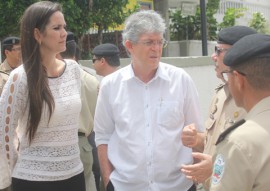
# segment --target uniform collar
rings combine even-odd
[[[269,106],[270,100],[270,96],[269,96],[265,98],[260,101],[250,110],[245,118],[248,119],[252,118],[257,115],[265,111],[269,111],[270,109],[270,104]]]

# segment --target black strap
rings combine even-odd
[[[1,73],[5,74],[9,76],[10,75],[6,72],[0,70],[0,74]]]
[[[190,191],[196,191],[197,189],[196,190],[196,185],[194,184],[187,190]]]
[[[233,124],[232,126],[227,129],[222,133],[220,135],[215,145],[217,145],[222,141],[223,141],[228,134],[233,130],[240,126],[244,123],[245,123],[245,120],[243,119]]]
[[[78,136],[85,136],[85,133],[81,132],[78,132]]]

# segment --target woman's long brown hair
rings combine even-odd
[[[48,80],[46,70],[42,64],[41,53],[40,55],[39,45],[34,36],[34,31],[36,27],[39,31],[44,34],[46,25],[47,25],[52,14],[58,11],[62,11],[61,7],[58,3],[54,3],[49,1],[41,1],[33,4],[27,8],[23,15],[21,19],[21,23],[20,28],[21,36],[22,58],[27,77],[28,88],[29,102],[29,112],[27,124],[27,131],[29,139],[29,143],[31,143],[34,137],[41,119],[42,112],[47,105],[49,112],[49,120],[51,116],[55,106],[54,100],[48,84]]]

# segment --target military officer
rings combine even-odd
[[[231,47],[235,43],[244,36],[257,33],[256,31],[248,27],[244,26],[232,26],[234,27],[229,27],[222,30],[218,33],[217,45],[215,47],[215,51],[212,55],[212,59],[215,63],[216,76],[224,82],[216,88],[216,93],[213,97],[211,103],[208,117],[205,123],[206,129],[206,134],[204,144],[204,154],[208,155],[213,156],[215,149],[215,144],[220,134],[225,130],[236,122],[242,119],[246,114],[245,110],[236,106],[234,101],[229,91],[226,79],[225,80],[220,72],[228,70],[228,66],[224,65],[223,60],[225,54]],[[198,163],[196,166],[191,166],[189,165],[182,169],[185,172],[192,178],[194,178],[196,181],[203,182],[205,178],[207,180],[204,184],[204,189],[209,191],[209,182],[211,175],[212,170],[211,169],[212,163],[208,161],[207,165],[209,165],[207,174],[205,171],[199,171],[198,168],[203,169]],[[205,162],[206,158],[205,159],[206,155],[201,156],[197,156],[198,154],[194,157],[200,157],[199,159]],[[192,170],[196,170],[196,174],[190,174]],[[200,165],[206,165],[204,162]]]
[[[1,98],[1,94],[4,86],[8,78],[9,74],[0,70],[0,96]]]
[[[84,70],[82,70],[81,83],[81,96],[82,106],[80,116],[80,123],[78,131],[78,140],[80,151],[80,157],[83,164],[84,170],[84,174],[86,191],[96,191],[95,179],[92,171],[93,161],[92,148],[88,141],[87,137],[88,137],[93,129],[93,120],[97,97],[98,82],[96,78]],[[66,50],[57,55],[57,58],[62,59],[71,59],[76,60],[76,50],[77,44],[75,40],[75,37],[73,32],[68,31],[66,41]]]
[[[104,77],[116,71],[120,68],[120,58],[119,56],[120,52],[117,46],[113,44],[109,43],[104,43],[106,44],[101,44],[96,46],[93,50],[92,52],[93,56],[93,68],[94,68],[97,75]],[[100,182],[100,177],[101,179],[100,172],[100,168],[98,159],[97,150],[95,143],[95,132],[92,132],[89,138],[88,139],[93,148],[93,155],[94,159],[93,170],[95,177],[97,190],[99,191],[99,190],[103,191],[105,190],[103,182]]]
[[[245,118],[236,123],[221,134],[217,142],[216,152],[214,156],[215,160],[213,170],[211,185],[211,191],[229,191],[243,190],[248,191],[269,191],[270,154],[269,150],[270,140],[270,123],[269,119],[270,113],[270,77],[269,73],[270,69],[270,35],[256,34],[252,34],[244,37],[234,44],[227,52],[224,58],[224,64],[230,67],[221,73],[228,78],[228,86],[237,106],[244,108],[247,112]]]
[[[10,72],[21,64],[21,52],[20,39],[17,37],[6,37],[2,42],[2,55],[4,59],[4,61],[1,65],[0,63],[0,95],[1,97],[2,90]]]
[[[212,155],[214,154],[215,144],[220,134],[221,133],[236,122],[243,118],[246,113],[243,109],[236,106],[234,101],[228,89],[226,81],[220,73],[228,68],[223,62],[224,56],[227,50],[236,42],[243,37],[250,34],[254,34],[257,32],[249,27],[243,26],[232,26],[234,27],[229,27],[222,30],[218,33],[218,37],[217,44],[215,47],[215,51],[212,56],[213,61],[215,62],[215,66],[216,76],[224,82],[216,88],[216,93],[213,98],[211,102],[209,114],[205,124],[206,126],[206,137],[204,149],[204,153]]]
[[[93,66],[97,74],[104,77],[105,76],[114,72],[120,68],[120,59],[119,55],[120,51],[119,51],[118,47],[113,44],[109,43],[104,43],[106,44],[101,44],[95,47],[92,52],[93,56]]]
[[[2,43],[2,54],[4,62],[0,65],[0,70],[6,72],[6,73],[10,73],[10,72],[21,64],[21,50],[20,39],[17,37],[11,36],[13,37],[8,37],[3,40]]]

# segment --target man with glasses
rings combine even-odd
[[[183,69],[160,62],[163,48],[166,44],[164,37],[166,27],[164,20],[159,14],[152,10],[143,10],[130,15],[125,22],[125,27],[122,34],[123,40],[123,44],[131,58],[131,64],[107,76],[102,80],[97,103],[94,128],[96,135],[96,141],[103,180],[108,191],[112,190],[145,191],[155,191],[160,190],[165,191],[195,191],[196,187],[192,180],[188,180],[180,170],[181,164],[193,164],[192,149],[184,146],[183,145],[180,137],[184,126],[191,123],[195,123],[199,133],[204,131],[199,107],[198,94],[194,84],[191,78]]]
[[[20,39],[17,37],[6,37],[2,42],[2,59],[5,61],[1,64],[0,65],[0,95],[1,97],[2,90],[6,81],[7,81],[8,77],[8,76],[12,70],[18,67],[21,63],[21,52]]]
[[[119,51],[118,47],[113,44],[107,43],[105,44],[101,44],[95,47],[92,52],[93,56],[93,66],[97,74],[104,77],[105,76],[114,72],[120,68],[120,64]]]
[[[223,73],[229,70],[228,66],[224,65],[223,60],[226,53],[231,47],[235,43],[244,36],[257,33],[256,31],[248,27],[244,26],[232,26],[234,27],[229,27],[222,30],[218,33],[217,45],[215,47],[215,51],[212,55],[212,59],[215,63],[215,69],[217,77],[222,80],[222,84],[216,88],[216,93],[213,98],[211,102],[209,113],[208,117],[205,123],[206,128],[206,132],[204,148],[204,154],[194,154],[194,157],[202,161],[194,165],[184,165],[182,171],[187,174],[188,177],[194,179],[199,182],[203,182],[206,180],[204,184],[204,189],[209,191],[209,179],[212,172],[211,167],[212,167],[211,158],[210,156],[213,156],[216,147],[215,145],[218,138],[221,133],[236,122],[242,119],[246,114],[245,110],[236,106],[234,101],[229,91],[227,81],[227,76]],[[192,131],[187,127],[186,127],[183,134],[183,141],[185,145],[193,147],[190,141],[190,136],[189,132]],[[194,143],[197,139],[193,139]]]
[[[211,191],[245,190],[260,191],[269,191],[270,154],[269,150],[270,140],[270,123],[269,119],[270,113],[270,49],[270,35],[257,34],[253,34],[244,37],[234,44],[227,52],[224,58],[224,64],[229,68],[224,74],[228,79],[227,83],[232,96],[237,106],[243,108],[247,113],[244,119],[240,120],[221,134],[217,142],[216,152],[214,156],[215,160],[213,170],[211,185]]]
[[[120,51],[119,51],[118,47],[113,44],[109,43],[104,43],[106,44],[101,44],[95,47],[92,52],[93,58],[92,63],[93,61],[93,67],[95,70],[97,75],[104,77],[116,71],[120,68],[120,59],[119,55]],[[95,141],[95,132],[93,131],[90,135],[88,139],[90,143],[93,148],[93,158],[94,156],[93,172],[95,176],[97,191],[105,189],[102,180],[100,183],[100,177],[101,179],[100,173],[100,169]]]
[[[17,37],[6,37],[2,42],[2,58],[4,61],[0,66],[0,70],[5,72],[9,73],[14,69],[18,67],[21,63],[21,50],[20,39]]]

